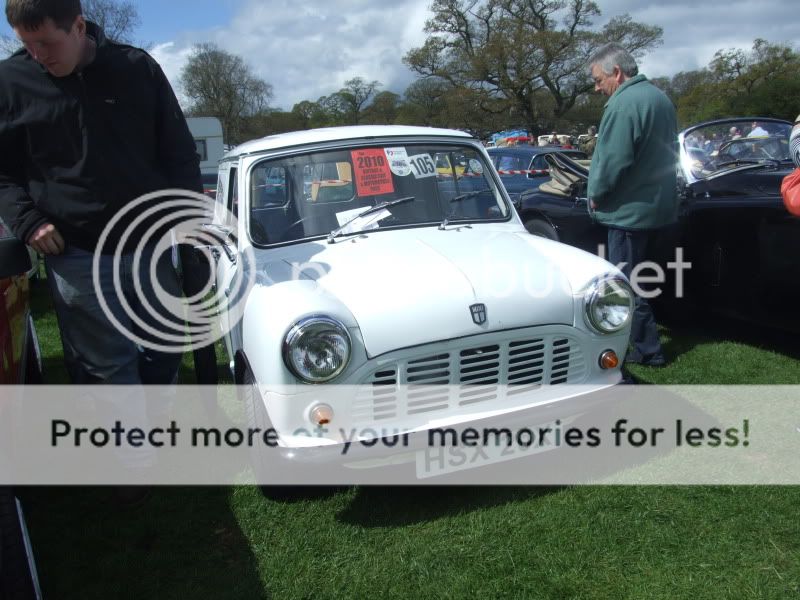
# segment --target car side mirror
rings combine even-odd
[[[232,227],[213,223],[202,224],[202,229],[207,232],[217,241],[221,244],[227,244],[235,241],[234,231]]]
[[[31,268],[30,256],[24,243],[16,238],[12,237],[0,238],[0,279],[22,274],[30,270]]]

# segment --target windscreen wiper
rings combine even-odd
[[[488,187],[463,193],[450,199],[449,203],[455,203],[474,196],[483,193],[492,191],[492,189]],[[438,228],[440,230],[445,230],[447,225],[448,225],[453,214],[451,212],[451,215],[447,216],[440,224]]]
[[[351,218],[339,227],[329,233],[327,240],[328,243],[334,243],[335,238],[345,234],[344,233],[345,228],[359,219],[374,213],[378,212],[383,209],[403,203],[415,200],[415,196],[409,196],[407,197],[399,198],[391,201],[387,201],[376,205],[365,210]]]
[[[776,167],[780,165],[780,160],[768,158],[754,159],[743,158],[724,162],[716,166],[716,170],[729,165],[740,166],[746,166],[744,165],[757,166],[766,165]]]

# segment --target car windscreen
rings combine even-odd
[[[510,219],[511,211],[491,175],[493,167],[485,161],[483,154],[472,146],[460,144],[390,144],[317,151],[262,160],[249,171],[249,235],[254,244],[263,245],[284,243],[327,235],[352,221],[363,212],[381,205],[385,208],[373,211],[348,228],[361,231],[453,222],[500,221]]]
[[[695,129],[684,135],[683,144],[684,167],[690,170],[695,177],[704,178],[748,165],[791,165],[791,158],[789,150],[789,136],[792,125],[782,122],[744,119],[713,123]]]

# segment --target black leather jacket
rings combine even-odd
[[[143,50],[109,41],[97,25],[88,22],[87,32],[98,43],[95,59],[80,72],[61,78],[53,77],[23,49],[0,63],[0,213],[11,226],[16,236],[25,241],[42,224],[49,222],[57,227],[68,244],[93,251],[101,231],[122,206],[144,194],[170,187],[202,192],[198,157],[193,140],[176,97],[159,65]],[[113,251],[116,243],[113,235],[103,252]]]

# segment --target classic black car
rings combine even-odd
[[[548,166],[545,160],[546,155],[557,151],[574,159],[587,159],[586,153],[576,149],[569,149],[558,146],[542,146],[516,145],[518,146],[496,147],[487,149],[492,161],[500,176],[502,182],[513,202],[517,202],[522,192],[537,188],[540,184],[549,180]]]
[[[800,330],[800,313],[794,305],[800,286],[800,219],[785,211],[780,193],[781,180],[795,168],[789,155],[788,138],[792,124],[786,121],[768,118],[717,120],[696,125],[679,134],[678,174],[680,210],[679,223],[663,235],[653,259],[664,265],[674,259],[676,247],[682,247],[685,259],[693,264],[684,277],[685,287],[679,304],[684,308],[703,307],[757,321]],[[604,252],[606,229],[592,221],[586,206],[587,165],[577,163],[562,155],[549,156],[555,184],[522,193],[519,208],[528,231],[597,253]],[[674,305],[673,282],[664,288],[663,299]]]

